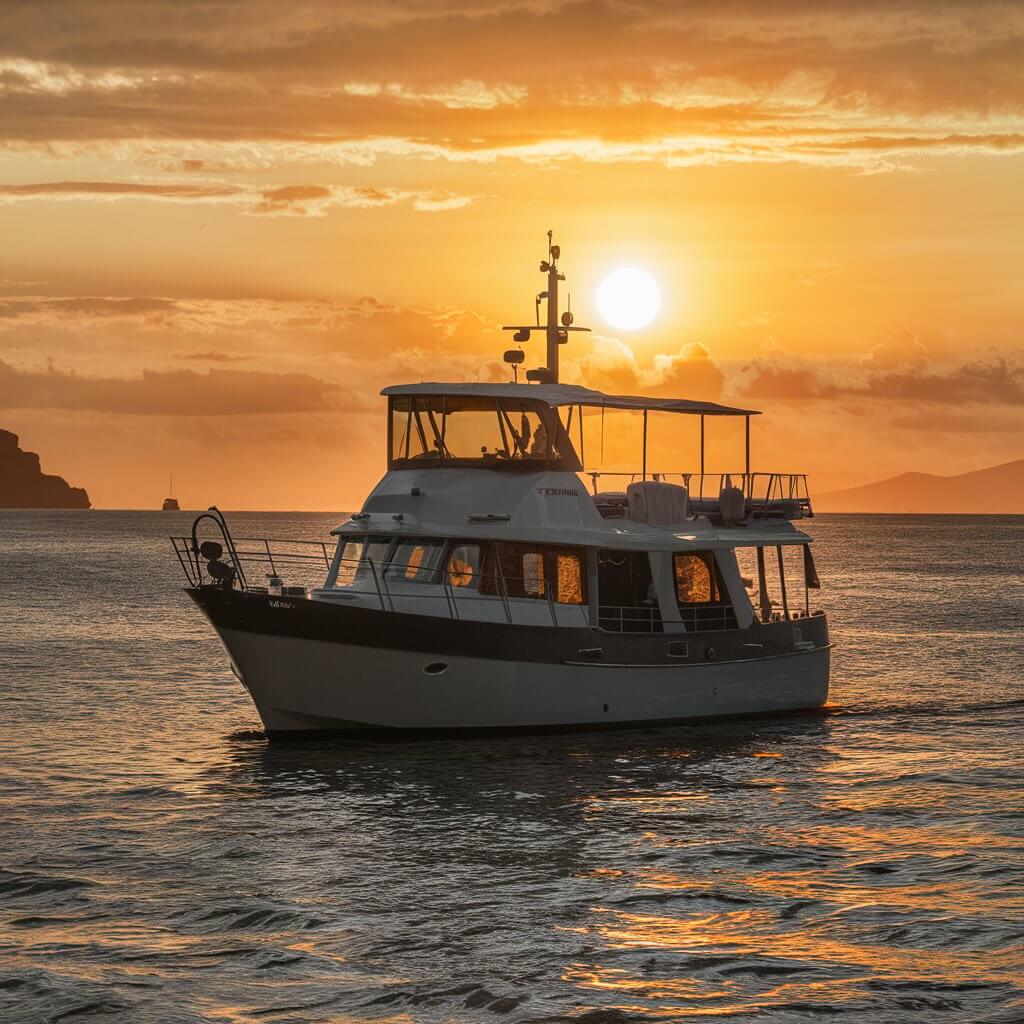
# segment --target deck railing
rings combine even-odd
[[[806,474],[770,472],[741,473],[713,473],[669,472],[649,473],[648,478],[655,481],[679,484],[687,488],[692,509],[696,513],[713,513],[717,510],[720,493],[727,484],[740,488],[744,496],[746,513],[755,517],[784,516],[790,518],[813,517],[813,509]],[[601,480],[611,481],[617,490],[625,490],[627,485],[644,479],[641,473],[589,471],[593,493],[599,493]]]
[[[467,565],[426,567],[417,562],[378,561],[365,557],[339,559],[332,587],[326,588],[334,564],[333,543],[307,540],[233,537],[220,513],[199,516],[190,536],[171,536],[172,547],[191,587],[217,586],[249,593],[266,593],[305,598],[313,590],[324,590],[336,599],[363,599],[384,611],[438,614],[451,619],[485,620],[525,625],[593,625],[610,632],[661,632],[662,620],[658,606],[598,606],[596,624],[591,619],[590,606],[585,600],[559,601],[558,582],[540,573],[528,578],[505,575],[498,560],[496,573],[482,573]],[[729,628],[735,624],[732,608],[711,606],[680,610],[689,629]],[[204,552],[196,527],[206,518],[218,529],[217,556]],[[580,597],[584,596],[581,564]]]
[[[333,561],[333,543],[305,540],[254,538],[239,537],[224,545],[223,561],[234,569],[239,588],[245,590],[266,590],[272,578],[281,579],[284,586],[299,586],[309,590],[322,586]],[[211,581],[204,576],[203,558],[190,537],[177,536],[171,539],[176,555],[191,585],[198,586]]]
[[[722,604],[708,605],[680,606],[680,619],[688,631],[718,631],[737,628],[737,622],[735,612],[731,605]]]
[[[599,627],[609,632],[646,633],[662,631],[662,621],[659,609],[653,606],[619,606],[599,605],[598,610]]]
[[[380,562],[367,558],[342,559],[338,566],[339,584],[330,591],[342,598],[365,598],[384,611],[421,611],[432,602],[441,614],[452,619],[478,619],[473,610],[500,609],[499,618],[510,624],[544,625],[530,609],[543,608],[542,617],[553,626],[568,625],[573,608],[580,609],[589,622],[588,605],[578,602],[559,602],[553,584],[543,577],[526,578],[456,569],[444,566],[426,569],[416,563]],[[301,596],[323,588],[334,558],[326,542],[262,538],[234,538],[230,545],[225,545],[223,559],[235,572],[233,587],[249,593],[281,592],[284,596]],[[195,587],[214,585],[192,537],[175,536],[170,539],[189,584]],[[266,585],[253,582],[258,579],[266,580]]]

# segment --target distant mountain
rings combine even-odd
[[[812,497],[815,511],[832,512],[1007,514],[1024,514],[1024,458],[1004,464],[954,476],[941,476],[923,473],[907,473],[879,482],[858,487],[828,492]]]
[[[0,508],[42,508],[87,509],[92,506],[85,489],[72,487],[60,476],[42,474],[39,455],[19,449],[18,436],[6,430],[0,430]]]

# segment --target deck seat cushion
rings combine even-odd
[[[630,512],[630,517],[633,521],[647,523],[653,525],[670,525],[685,522],[689,514],[687,488],[679,485],[657,481],[643,481],[630,484],[627,490]]]

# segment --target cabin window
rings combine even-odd
[[[688,630],[717,630],[737,628],[736,616],[712,552],[676,552],[673,557],[673,565],[676,596],[682,622]]]
[[[371,560],[377,572],[382,570],[393,541],[392,537],[385,536],[348,538],[342,543],[334,586],[341,587],[348,586],[365,578],[372,578]]]
[[[446,577],[449,584],[454,587],[468,587],[478,585],[481,560],[481,546],[476,544],[460,544],[452,547],[449,553],[446,565]]]
[[[522,586],[524,593],[531,597],[545,597],[544,556],[539,552],[529,551],[522,554],[522,569],[523,573]]]
[[[558,548],[550,546],[499,542],[488,545],[483,557],[480,585],[480,593],[522,599],[548,599],[565,604],[585,604],[586,598],[584,558],[581,551],[570,548]]]
[[[674,575],[678,603],[682,605],[709,602],[717,600],[713,556],[709,553],[676,553],[674,557]]]
[[[452,395],[434,396],[395,396],[390,401],[390,468],[427,468],[440,465],[454,468],[470,466],[499,469],[527,469],[547,465],[568,469],[580,469],[579,463],[558,417],[540,403],[528,400]]]
[[[396,543],[395,550],[391,554],[385,575],[389,581],[430,583],[439,581],[437,571],[437,562],[444,542],[439,539],[424,539],[404,538]]]
[[[559,603],[581,605],[585,603],[585,584],[586,576],[583,561],[579,553],[558,552],[555,556],[557,599]]]

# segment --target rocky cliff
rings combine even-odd
[[[0,430],[0,508],[44,508],[89,509],[91,504],[85,489],[72,487],[62,477],[44,474],[41,469],[39,456],[35,453],[23,451],[19,447],[17,435],[5,430]]]

